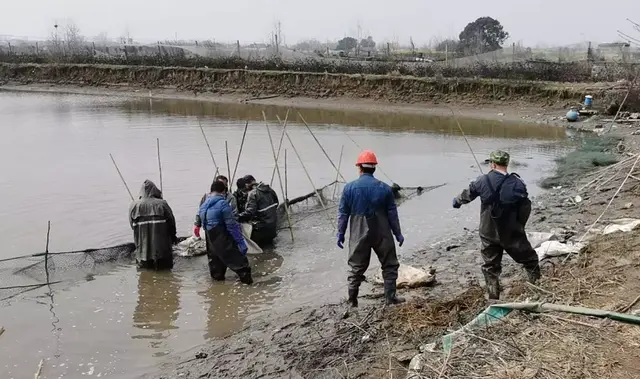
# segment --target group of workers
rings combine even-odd
[[[249,223],[253,227],[249,238],[261,247],[271,245],[277,233],[277,208],[279,204],[278,196],[269,185],[259,182],[251,175],[247,175],[237,180],[237,190],[231,194],[226,176],[220,175],[215,177],[209,191],[201,199],[195,219],[193,232],[196,237],[200,237],[204,227],[209,270],[212,278],[218,281],[224,281],[227,269],[234,271],[243,283],[253,284],[250,265],[246,256],[248,248],[240,223]],[[136,261],[139,268],[144,269],[165,270],[173,268],[173,245],[178,242],[175,217],[170,206],[162,197],[162,193],[152,181],[146,180],[141,189],[139,199],[133,202],[129,210],[129,219],[134,236]]]
[[[358,307],[358,294],[373,251],[380,262],[384,284],[384,296],[387,306],[405,302],[396,292],[399,264],[396,252],[396,243],[401,247],[404,242],[396,205],[394,188],[374,178],[378,160],[372,151],[365,150],[360,153],[356,161],[359,177],[344,187],[338,210],[337,246],[342,250],[349,227],[348,282],[348,303],[353,307]],[[227,268],[235,272],[243,283],[252,284],[251,268],[247,259],[247,245],[239,223],[248,222],[254,226],[250,238],[261,247],[270,244],[276,236],[278,197],[270,186],[256,181],[250,174],[237,181],[237,191],[230,193],[227,177],[217,176],[208,192],[201,200],[194,227],[194,235],[200,236],[201,228],[205,228],[207,252],[211,277],[219,281],[224,280]],[[509,154],[503,151],[495,151],[490,154],[491,171],[476,179],[453,200],[453,207],[458,208],[480,197],[481,209],[479,232],[482,246],[481,252],[484,262],[482,267],[489,299],[498,299],[500,295],[499,274],[504,250],[525,268],[530,282],[535,282],[541,277],[537,254],[526,237],[525,226],[531,211],[531,204],[524,181],[516,173],[508,173]],[[172,245],[177,242],[175,218],[161,191],[148,179],[143,184],[139,199],[132,204],[129,211],[136,247],[136,259],[139,268],[158,269],[169,269],[173,267]]]

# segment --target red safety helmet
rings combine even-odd
[[[367,167],[368,166],[373,167],[378,164],[377,158],[374,152],[369,150],[364,150],[359,154],[357,159],[356,166],[363,166]]]

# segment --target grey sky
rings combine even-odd
[[[324,41],[356,34],[360,22],[363,36],[370,34],[378,41],[397,40],[406,45],[411,35],[418,46],[433,39],[457,35],[467,23],[480,16],[489,16],[499,19],[512,37],[512,41],[521,41],[527,45],[545,44],[550,45],[567,44],[589,40],[603,42],[619,40],[616,30],[621,29],[633,35],[638,35],[627,21],[627,17],[640,21],[640,0],[581,1],[557,0],[451,0],[447,1],[419,0],[328,0],[320,1],[298,0],[182,0],[178,1],[160,0],[4,0],[3,10],[0,14],[0,35],[43,37],[49,35],[56,20],[73,19],[85,36],[93,37],[104,31],[112,38],[124,35],[127,29],[134,39],[150,41],[175,38],[175,32],[180,39],[214,39],[218,41],[267,41],[277,19],[281,22],[283,35],[288,44],[306,38],[314,38]]]

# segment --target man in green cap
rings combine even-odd
[[[484,262],[482,269],[490,299],[499,299],[500,291],[499,277],[502,268],[501,263],[504,250],[518,263],[524,266],[529,280],[532,284],[540,278],[540,269],[538,257],[527,238],[525,231],[525,226],[531,211],[531,204],[524,181],[516,173],[508,173],[507,169],[510,159],[509,153],[498,150],[490,154],[491,171],[479,177],[474,181],[459,195],[453,199],[453,207],[457,209],[480,196],[481,202],[481,209],[479,231],[482,244],[481,252]]]

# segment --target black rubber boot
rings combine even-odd
[[[531,269],[526,269],[527,273],[528,281],[533,284],[537,283],[541,276],[541,272],[540,267],[541,266],[537,265]]]
[[[395,305],[403,303],[406,301],[404,298],[397,296],[396,291],[396,281],[385,281],[384,288],[385,301],[386,305]]]
[[[498,277],[489,273],[484,273],[485,282],[487,287],[488,296],[490,300],[498,300],[500,296],[500,286]]]
[[[358,297],[359,289],[357,288],[349,288],[348,291],[348,303],[350,306],[355,308],[358,307]]]
[[[238,274],[239,278],[240,281],[245,284],[250,285],[254,283],[250,270],[249,272],[245,272],[241,273]]]

